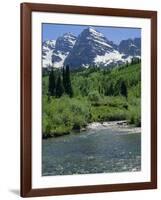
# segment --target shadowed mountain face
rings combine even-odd
[[[141,38],[136,38],[134,39],[122,40],[119,45],[119,52],[124,54],[128,56],[140,56],[141,54]]]
[[[121,41],[119,45],[114,44],[113,42],[109,40],[101,33],[97,31],[90,26],[82,31],[78,37],[75,36],[71,33],[67,33],[62,36],[57,38],[56,42],[51,42],[47,41],[43,42],[43,50],[42,55],[43,63],[43,67],[50,67],[52,66],[57,68],[61,68],[65,65],[69,64],[72,69],[76,69],[80,67],[87,67],[91,65],[95,66],[96,65],[104,67],[116,66],[123,63],[130,62],[132,57],[140,57],[141,53],[141,39],[139,38],[125,40]]]

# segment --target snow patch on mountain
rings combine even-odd
[[[52,58],[53,52],[55,48],[55,45],[56,41],[54,40],[46,40],[48,41],[44,41],[42,47],[42,64],[44,68],[49,67],[53,66],[52,65]]]
[[[94,60],[94,61],[96,64],[103,63],[106,65],[107,63],[107,65],[111,63],[113,63],[119,61],[123,61],[122,57],[122,53],[121,55],[118,51],[114,50],[114,51],[106,53],[104,54],[106,55],[100,55],[102,56],[98,55],[96,56]]]
[[[89,32],[96,36],[97,37],[104,37],[104,35],[100,32],[96,31],[93,27],[88,27]]]
[[[108,44],[103,41],[99,40],[101,41],[94,39],[93,41],[102,45],[105,46],[112,48],[112,46]]]
[[[69,53],[70,52],[63,53],[65,52],[57,51],[58,52],[54,53],[54,57],[55,56],[59,57],[59,61],[55,62],[57,61],[53,62],[52,66],[53,64],[53,67],[58,68],[62,68],[64,64],[64,62]]]
[[[51,50],[47,52],[46,51],[46,56],[43,56],[43,67],[48,67],[52,66],[52,57],[53,51]]]

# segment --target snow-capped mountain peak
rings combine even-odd
[[[57,38],[55,46],[55,50],[53,52],[52,59],[53,67],[54,67],[58,68],[63,67],[64,62],[66,58],[71,51],[76,41],[76,35],[75,37],[72,33],[68,32],[70,33],[66,33],[61,36]]]
[[[92,27],[88,27],[87,30],[92,34],[97,37],[103,37],[103,34],[98,31],[97,31]]]
[[[71,67],[72,68],[77,68],[83,66],[91,65],[95,65],[95,58],[98,56],[103,56],[107,53],[115,51],[114,50],[114,49],[106,38],[103,34],[97,31],[93,28],[89,27],[89,28],[83,30],[80,35],[79,35],[75,44],[72,50],[68,56],[65,61],[65,64],[69,64]]]
[[[86,30],[89,31],[90,36],[92,40],[93,40],[97,43],[101,44],[102,45],[108,46],[108,47],[112,48],[110,44],[108,44],[107,40],[103,34],[98,31],[97,32],[94,28],[90,27]],[[88,39],[90,39],[89,36]]]
[[[45,46],[51,49],[55,48],[55,46],[56,40],[47,40],[43,42],[43,46],[45,47]]]
[[[120,53],[122,53],[129,56],[141,56],[141,38],[134,38],[136,39],[132,39],[122,40],[119,45],[119,49]]]

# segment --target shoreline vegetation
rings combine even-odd
[[[69,65],[61,69],[54,69],[43,71],[42,88],[42,103],[43,119],[42,123],[43,131],[43,138],[56,137],[68,134],[74,131],[80,131],[80,132],[89,128],[115,128],[120,131],[124,130],[129,131],[129,133],[141,132],[141,107],[140,103],[141,95],[141,60],[131,62],[131,64],[127,63],[124,65],[110,68],[110,69],[94,66],[87,68],[76,70],[70,70]]]

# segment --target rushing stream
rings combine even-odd
[[[74,133],[69,135],[56,138],[44,139],[42,142],[42,176],[53,175],[63,175],[78,174],[101,173],[115,172],[132,171],[137,171],[141,170],[141,134],[139,133],[130,134],[112,130],[113,129],[105,129],[101,130],[90,130],[79,133]]]

